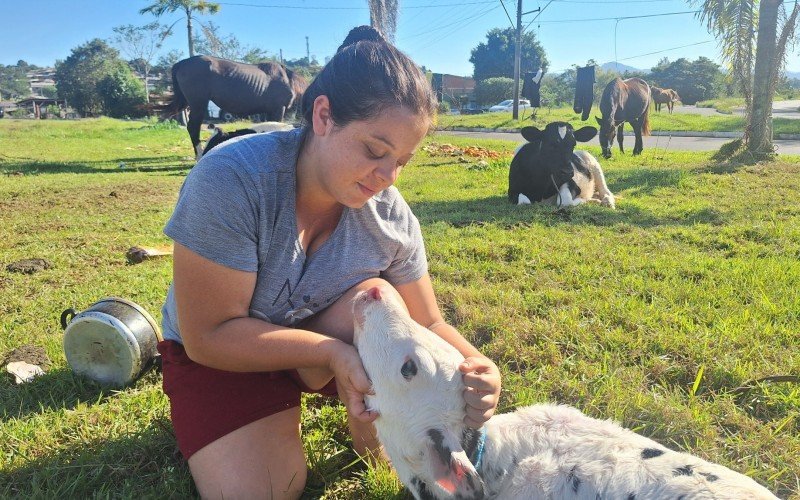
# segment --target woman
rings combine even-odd
[[[300,434],[300,395],[304,390],[339,396],[346,406],[355,450],[364,456],[380,452],[371,421],[378,417],[365,408],[363,399],[371,386],[352,343],[353,323],[350,301],[357,292],[388,281],[400,293],[413,318],[451,343],[467,358],[463,366],[468,425],[478,428],[494,413],[501,385],[498,369],[443,320],[431,286],[419,224],[393,184],[432,125],[437,104],[428,83],[414,63],[369,26],[353,29],[339,50],[308,88],[301,103],[306,127],[294,131],[252,135],[233,140],[204,157],[188,175],[165,233],[175,240],[173,283],[163,310],[164,340],[159,346],[163,361],[164,389],[171,402],[172,419],[179,445],[202,497],[249,497],[298,498],[306,481],[306,465]]]

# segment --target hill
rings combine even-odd
[[[608,71],[613,71],[617,72],[621,74],[627,71],[632,72],[640,72],[649,73],[649,70],[645,70],[626,65],[621,63],[615,62],[608,62],[601,65],[600,66],[603,70]]]

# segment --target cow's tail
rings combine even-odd
[[[650,135],[651,131],[649,118],[650,108],[649,103],[645,108],[644,113],[642,116],[642,134],[648,136]]]
[[[180,87],[177,74],[180,62],[173,65],[171,71],[173,91],[173,97],[167,109],[167,116],[175,116],[188,107],[188,102]]]

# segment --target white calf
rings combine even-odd
[[[748,477],[688,454],[676,452],[611,422],[591,418],[571,407],[545,404],[529,406],[511,413],[492,417],[479,432],[464,426],[463,382],[457,366],[464,359],[452,346],[411,319],[392,288],[376,287],[354,298],[355,343],[376,394],[367,398],[367,405],[381,414],[375,423],[379,437],[401,480],[417,499],[615,499],[629,500],[660,499],[776,499],[770,492]]]

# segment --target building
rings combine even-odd
[[[16,103],[19,108],[27,110],[33,118],[38,119],[48,116],[47,108],[50,106],[58,107],[58,117],[62,117],[63,114],[66,107],[65,99],[59,99],[39,97],[29,97]]]
[[[28,71],[26,74],[30,88],[30,95],[34,97],[44,97],[43,89],[48,87],[51,88],[55,88],[55,68],[39,68],[39,69]]]
[[[475,86],[475,80],[470,77],[445,74],[433,73],[431,82],[435,93],[439,102],[448,101],[453,108],[461,108],[475,102],[474,92]]]

